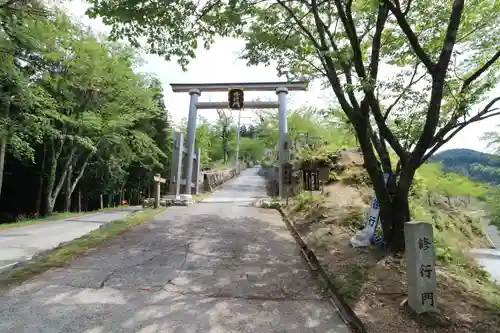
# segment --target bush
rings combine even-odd
[[[338,160],[340,156],[339,149],[330,145],[326,145],[328,146],[323,146],[312,149],[309,147],[302,147],[298,149],[294,155],[294,159],[293,163],[296,168],[323,167],[333,167]]]
[[[314,202],[318,201],[319,197],[319,196],[311,194],[310,192],[301,192],[296,198],[296,204],[294,208],[295,211],[301,211],[311,206]]]

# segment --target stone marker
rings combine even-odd
[[[408,306],[418,314],[426,312],[437,312],[436,272],[435,271],[435,251],[433,241],[433,229],[430,223],[412,221],[405,223],[404,229],[407,259],[408,289]]]
[[[155,194],[154,207],[155,209],[159,208],[160,205],[161,183],[165,183],[166,181],[167,180],[163,178],[162,179],[160,174],[156,174],[154,177],[154,180],[156,184],[155,189]]]

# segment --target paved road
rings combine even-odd
[[[483,226],[486,233],[489,237],[493,245],[497,249],[474,249],[470,252],[476,260],[483,266],[486,271],[490,273],[493,279],[499,283],[500,283],[500,234],[498,228],[489,224],[489,221],[485,218],[483,221]]]
[[[42,251],[51,249],[59,245],[60,243],[69,241],[82,236],[100,227],[101,225],[120,218],[127,215],[131,212],[142,208],[137,206],[123,209],[116,211],[107,211],[70,218],[62,220],[52,221],[3,230],[0,230],[0,272],[20,261],[29,259],[34,255]]]
[[[105,248],[90,251],[85,255],[75,259],[68,267],[47,272],[0,296],[0,332],[63,332],[94,333],[114,332],[223,333],[249,332],[254,333],[349,333],[347,329],[322,291],[318,281],[312,278],[299,253],[297,246],[276,211],[256,208],[248,204],[257,197],[263,196],[263,180],[256,175],[257,167],[243,171],[241,176],[225,186],[204,202],[187,207],[171,207],[151,222],[140,226],[110,241]],[[235,202],[227,202],[227,198],[233,198]]]

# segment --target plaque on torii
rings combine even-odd
[[[240,110],[244,108],[244,92],[242,88],[231,88],[229,89],[228,98],[228,103],[229,109],[234,110]]]

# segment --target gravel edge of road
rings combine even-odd
[[[15,263],[0,269],[0,290],[1,290],[17,283],[21,283],[34,276],[43,273],[43,272],[53,268],[57,268],[57,266],[48,265],[32,272],[30,266],[35,266],[41,264],[43,260],[48,258],[57,251],[74,244],[82,240],[87,238],[92,234],[100,231],[104,228],[108,228],[119,221],[124,220],[146,210],[142,209],[140,210],[132,211],[131,213],[119,219],[117,219],[101,225],[96,229],[86,234],[67,242],[63,242],[51,249],[41,251],[32,256],[31,258],[19,261]],[[109,237],[93,248],[100,246],[112,238],[140,224],[146,223],[153,220],[154,217],[164,212],[166,208],[162,208],[152,216],[139,223],[124,227],[120,232],[115,235]],[[26,272],[27,278],[12,279],[13,274],[17,273],[22,275],[24,270]]]
[[[293,225],[293,224],[287,216],[283,209],[280,207],[276,209],[281,214],[282,219],[300,248],[302,256],[303,256],[313,274],[319,273],[327,287],[327,291],[334,306],[338,312],[341,318],[348,327],[353,333],[369,333],[360,319],[338,291],[333,282],[330,278],[312,250],[307,245]]]

